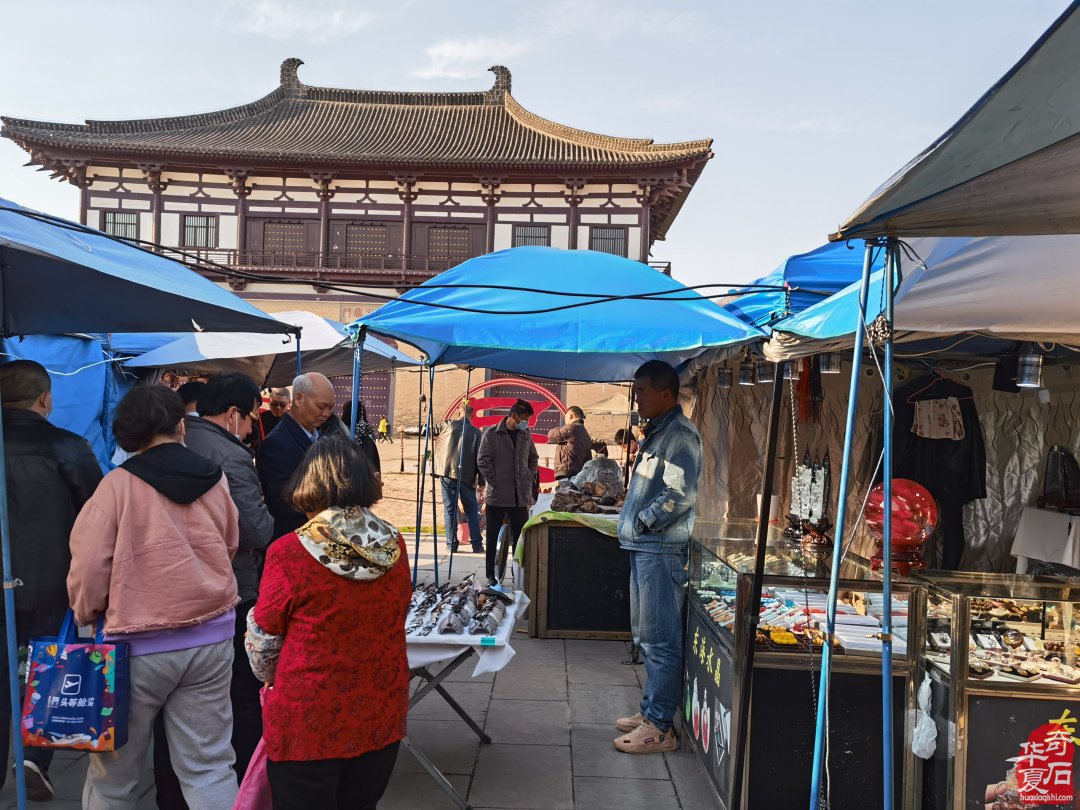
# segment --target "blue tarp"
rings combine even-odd
[[[223,288],[178,263],[95,232],[82,231],[72,222],[70,228],[37,219],[18,212],[36,213],[0,197],[0,271],[2,275],[2,321],[0,333],[10,335],[90,333],[113,329],[131,331],[238,331],[280,333],[290,328],[270,317]]]
[[[789,286],[788,292],[776,290],[744,293],[724,303],[725,308],[747,323],[766,330],[778,321],[812,306],[861,278],[864,256],[862,244],[830,243],[809,252],[791,256],[773,272],[755,281],[745,289],[755,286]],[[882,268],[883,254],[875,264],[875,268]],[[740,293],[740,289],[733,289],[732,294]]]
[[[91,339],[69,336],[43,336],[0,340],[0,350],[4,355],[3,360],[25,359],[37,361],[50,372],[53,394],[53,411],[48,418],[51,423],[87,438],[104,472],[112,468],[111,459],[116,449],[111,427],[115,406],[135,381],[117,370],[100,343]]]
[[[540,247],[519,247],[471,259],[391,301],[356,323],[373,332],[405,341],[423,351],[431,364],[458,364],[547,378],[599,382],[629,380],[640,363],[659,357],[677,367],[708,349],[760,339],[765,335],[666,275],[635,261],[598,252]],[[670,292],[647,300],[631,299],[603,301],[606,297]],[[500,285],[508,289],[491,289],[477,285]],[[461,288],[444,288],[435,285],[467,285]]]

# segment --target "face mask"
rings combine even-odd
[[[517,428],[519,430],[528,432],[529,426],[527,421],[522,421],[518,423]]]

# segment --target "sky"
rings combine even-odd
[[[1067,0],[672,0],[484,0],[368,2],[361,0],[191,0],[181,3],[51,0],[44,16],[39,3],[5,0],[0,9],[6,68],[0,78],[0,114],[61,122],[178,115],[215,110],[255,100],[277,87],[280,61],[291,56],[305,60],[298,76],[308,85],[385,90],[482,90],[492,86],[488,66],[501,63],[513,72],[513,95],[525,108],[559,123],[612,135],[651,138],[660,143],[712,137],[714,154],[665,240],[654,245],[653,259],[672,261],[674,277],[688,284],[741,284],[766,274],[788,257],[818,247],[880,185],[953,123],[1015,63],[1068,5]],[[77,191],[27,167],[24,152],[5,138],[0,141],[0,196],[56,215],[77,218]]]

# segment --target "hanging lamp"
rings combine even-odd
[[[1042,387],[1043,355],[1038,352],[1036,346],[1032,342],[1018,357],[1016,383],[1017,387],[1022,388],[1036,389]]]

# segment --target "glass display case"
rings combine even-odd
[[[762,591],[761,612],[755,636],[747,767],[743,807],[805,808],[809,791],[819,676],[832,558],[787,543],[770,527]],[[717,537],[692,541],[689,560],[688,619],[685,655],[683,733],[702,760],[724,806],[731,806],[729,757],[741,732],[731,714],[745,679],[748,619],[753,583],[755,522],[711,525]],[[883,793],[881,651],[882,582],[867,560],[849,554],[841,568],[830,698],[830,738],[843,741],[844,755],[830,757],[832,808],[865,807],[866,796]],[[913,685],[919,658],[908,644],[909,631],[923,620],[922,590],[896,577],[892,595],[894,768],[897,806],[911,807],[915,797],[914,767],[904,737],[906,711],[914,698]],[[777,757],[778,733],[783,737],[783,755]]]
[[[1080,583],[1018,575],[947,572],[921,572],[912,578],[925,586],[925,618],[919,643],[931,698],[930,713],[937,727],[937,747],[923,766],[923,807],[984,808],[1003,810],[1031,807],[1077,807],[1073,770],[1077,746],[1077,717],[1080,713]],[[1068,746],[1053,745],[1053,738],[1069,740]]]
[[[807,552],[796,546],[777,543],[767,548],[761,601],[761,612],[755,640],[759,651],[796,653],[822,647],[832,556]],[[748,604],[755,559],[753,543],[742,539],[705,540],[692,544],[689,570],[690,602],[707,617],[732,649],[736,649],[740,605]],[[873,571],[866,560],[850,554],[843,564],[837,608],[834,648],[838,655],[853,655],[881,659],[881,619],[884,612],[879,571]],[[909,608],[911,587],[897,578],[892,597],[893,648],[898,668],[906,667]]]

